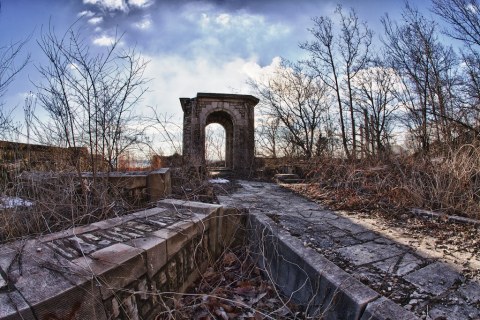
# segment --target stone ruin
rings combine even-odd
[[[248,95],[209,93],[197,93],[197,96],[193,98],[180,98],[181,105],[184,113],[183,128],[183,149],[184,163],[186,163],[200,172],[204,172],[206,167],[205,152],[205,127],[210,124],[215,123],[219,124],[224,127],[226,135],[226,151],[225,153],[226,167],[237,174],[244,175],[251,173],[254,166],[254,108],[260,100],[254,96]]]

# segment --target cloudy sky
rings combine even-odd
[[[64,32],[76,19],[92,47],[101,48],[109,43],[116,33],[124,33],[122,45],[128,47],[135,46],[150,62],[147,68],[146,77],[150,78],[149,90],[141,103],[140,110],[146,110],[145,106],[152,106],[161,112],[182,114],[178,97],[193,97],[199,92],[250,93],[245,81],[250,76],[254,76],[277,61],[279,56],[294,60],[303,53],[298,48],[298,43],[309,39],[307,28],[312,27],[311,18],[315,16],[332,15],[336,5],[340,3],[347,9],[353,6],[362,20],[367,21],[378,37],[381,32],[380,17],[387,13],[394,18],[399,17],[403,4],[402,0],[294,0],[142,0],[0,0],[0,47],[29,37],[30,39],[24,51],[32,54],[31,62],[9,89],[5,98],[8,106],[17,105],[17,113],[21,110],[25,94],[34,88],[33,82],[40,81],[34,65],[46,62],[35,41],[50,24],[59,33]],[[430,0],[414,0],[414,5],[429,15]]]

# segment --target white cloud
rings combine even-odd
[[[475,14],[477,14],[479,7],[478,9],[478,5],[471,3],[470,3],[466,5],[466,9],[472,13]]]
[[[79,12],[77,16],[82,17],[92,17],[96,14],[93,12],[88,10],[84,10],[84,11]]]
[[[129,5],[141,8],[146,8],[152,5],[153,5],[154,1],[148,0],[129,0],[128,3]]]
[[[230,23],[231,17],[229,14],[224,13],[219,15],[218,15],[216,19],[215,18],[216,23],[221,25],[226,26]]]
[[[277,57],[272,60],[271,64],[263,67],[258,64],[255,58],[246,59],[238,58],[233,58],[229,61],[222,63],[214,60],[210,60],[200,57],[194,60],[190,60],[181,56],[171,55],[173,56],[153,57],[146,57],[150,62],[145,73],[145,77],[153,80],[149,84],[150,90],[149,94],[145,98],[144,105],[158,106],[159,112],[165,112],[179,114],[181,115],[181,109],[179,101],[179,97],[195,97],[197,92],[207,92],[228,93],[249,94],[250,88],[246,82],[250,76],[255,78],[262,74],[269,72],[279,64],[280,58]]]
[[[115,39],[116,38],[105,35],[101,35],[103,36],[98,37],[93,40],[93,44],[100,46],[108,46],[112,45],[115,41]]]
[[[88,22],[89,23],[93,25],[95,25],[99,24],[103,21],[103,17],[93,17],[89,19]]]
[[[102,7],[104,9],[112,11],[118,10],[122,11],[126,11],[129,9],[128,8],[124,0],[83,0],[83,3],[86,4],[94,5]]]
[[[141,30],[146,30],[151,29],[152,25],[152,21],[150,17],[151,16],[145,16],[142,20],[136,23],[134,23],[134,27]]]

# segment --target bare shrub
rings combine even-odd
[[[380,209],[390,212],[403,212],[411,208],[421,208],[474,218],[480,218],[480,148],[473,145],[465,145],[460,148],[452,151],[445,155],[434,158],[423,156],[412,156],[394,155],[381,159],[368,159],[353,161],[336,158],[323,158],[309,163],[304,169],[313,184],[291,187],[305,193],[316,200],[320,200],[337,209],[374,210]]]
[[[12,172],[3,195],[4,199],[14,199],[14,205],[0,205],[0,242],[8,241],[23,237],[54,232],[69,228],[91,223],[125,214],[146,205],[146,196],[131,194],[131,190],[126,189],[106,176],[102,178],[97,178],[97,182],[93,186],[91,179],[85,178],[80,181],[74,171],[65,170],[54,172],[41,172],[23,171],[22,173]],[[82,189],[88,190],[85,195]]]

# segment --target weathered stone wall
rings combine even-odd
[[[184,113],[183,132],[183,150],[184,162],[193,167],[198,168],[205,168],[205,128],[208,124],[217,123],[221,125],[225,128],[226,136],[226,166],[231,169],[241,174],[245,174],[250,172],[254,164],[254,107],[260,101],[256,98],[249,95],[221,94],[207,93],[198,93],[195,98],[180,98],[181,105]]]
[[[0,141],[0,161],[3,166],[9,168],[26,166],[38,170],[60,170],[68,168],[74,167],[78,160],[82,169],[86,169],[88,160],[89,153],[87,148],[77,147],[79,148],[67,148],[34,144],[30,144],[7,141]]]
[[[95,175],[97,179],[105,179],[101,182],[114,189],[123,197],[134,202],[157,201],[167,197],[172,194],[171,179],[171,170],[168,168],[161,168],[153,171],[123,172],[115,172],[105,173],[99,172]],[[60,173],[29,171],[24,171],[17,177],[17,181],[22,182],[25,190],[33,185],[40,184],[47,186],[50,184],[57,184],[61,181],[67,180],[79,184],[79,179],[77,175],[72,173]],[[84,171],[81,178],[87,183],[93,179],[93,174]]]
[[[138,212],[130,215],[71,229],[32,240],[19,241],[0,247],[0,319],[152,319],[165,308],[164,303],[175,292],[181,292],[194,281],[202,270],[219,255],[232,239],[236,230],[225,226],[238,226],[241,218],[235,210],[224,210],[221,206],[172,200],[164,200],[159,203],[159,207]]]

